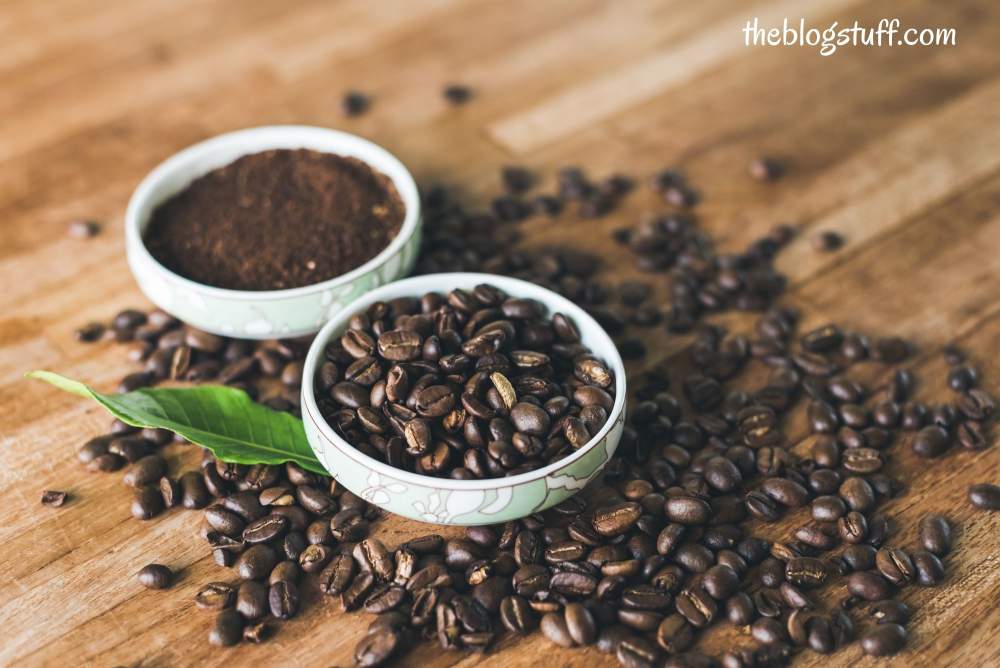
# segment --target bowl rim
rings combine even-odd
[[[241,301],[279,300],[300,297],[345,285],[375,270],[401,251],[418,230],[422,214],[420,194],[411,172],[393,153],[376,143],[352,133],[318,126],[281,124],[252,127],[216,135],[180,150],[161,162],[146,175],[133,192],[127,206],[124,221],[127,251],[138,254],[141,260],[173,282],[203,294],[225,299]],[[208,172],[194,173],[194,165],[208,156],[240,144],[273,137],[274,148],[311,148],[320,152],[337,154],[336,149],[317,147],[321,142],[351,146],[356,150],[355,157],[391,180],[405,207],[405,214],[399,230],[387,246],[363,264],[345,273],[320,282],[299,287],[275,290],[240,290],[209,285],[184,277],[168,268],[151,255],[142,238],[139,211],[154,195],[155,189],[166,179],[180,172],[193,173],[191,181]],[[233,159],[270,149],[262,146],[251,148]],[[398,175],[387,174],[386,165]]]
[[[311,344],[305,361],[301,394],[303,417],[308,417],[320,434],[334,445],[339,453],[368,469],[413,485],[451,491],[470,490],[493,490],[516,486],[542,479],[582,458],[609,434],[621,418],[626,402],[626,377],[624,363],[612,338],[590,314],[568,299],[542,286],[519,279],[493,274],[470,272],[451,272],[416,276],[392,282],[363,294],[345,306],[321,328]],[[490,283],[513,296],[533,298],[545,304],[550,313],[563,312],[604,339],[611,353],[608,360],[615,374],[615,400],[605,425],[585,444],[570,455],[532,471],[506,477],[465,480],[428,476],[393,467],[362,453],[335,432],[320,414],[313,389],[313,382],[319,361],[334,332],[345,327],[353,314],[377,301],[403,295],[418,296],[429,291],[447,292],[455,288],[479,284]]]

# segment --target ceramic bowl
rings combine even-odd
[[[520,280],[488,274],[468,273],[446,273],[409,278],[375,289],[352,302],[323,327],[312,344],[305,363],[301,405],[306,435],[315,454],[334,478],[352,492],[383,509],[416,520],[438,524],[463,526],[495,524],[526,516],[554,505],[573,495],[599,474],[618,446],[624,425],[626,385],[624,364],[612,340],[593,318],[569,300],[545,288]],[[362,311],[375,302],[406,296],[420,296],[431,291],[446,293],[456,288],[471,289],[482,283],[492,284],[514,297],[532,298],[546,305],[550,314],[560,312],[570,317],[580,330],[582,341],[615,372],[615,401],[607,422],[595,437],[571,455],[534,471],[503,478],[476,480],[456,480],[426,476],[392,467],[358,451],[335,432],[320,415],[313,389],[313,382],[328,343],[342,335],[352,314]]]
[[[138,186],[131,198],[125,216],[126,248],[129,265],[141,289],[153,303],[192,326],[220,335],[250,339],[287,338],[312,334],[356,297],[408,274],[418,256],[421,222],[420,199],[413,177],[400,161],[380,146],[354,135],[324,128],[303,126],[265,126],[224,134],[182,150],[155,168]],[[227,289],[201,284],[174,273],[155,260],[142,242],[142,234],[154,210],[159,204],[185,188],[191,181],[244,155],[277,148],[306,148],[360,159],[392,180],[406,208],[405,218],[398,234],[382,252],[358,268],[332,279],[299,288],[268,291],[247,291]]]

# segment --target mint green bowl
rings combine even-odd
[[[363,499],[393,513],[420,521],[438,524],[466,526],[496,524],[523,517],[550,507],[572,496],[598,475],[617,448],[624,426],[626,385],[624,364],[612,340],[590,315],[568,299],[532,283],[496,275],[472,273],[444,273],[410,278],[386,285],[361,296],[341,310],[318,334],[312,344],[305,362],[301,406],[306,435],[315,454],[335,479]],[[606,424],[596,436],[571,455],[537,470],[510,477],[478,480],[456,480],[426,476],[395,468],[361,453],[336,433],[321,416],[313,390],[313,382],[328,343],[343,334],[352,314],[364,310],[374,302],[409,296],[419,296],[432,291],[446,293],[456,288],[471,289],[482,283],[492,284],[514,297],[532,298],[546,305],[551,313],[560,312],[570,317],[580,330],[582,341],[615,372],[615,401]]]
[[[126,250],[129,266],[140,288],[154,304],[194,327],[223,336],[253,339],[288,338],[313,334],[349,302],[372,289],[407,275],[411,270],[419,251],[421,224],[420,198],[413,177],[400,161],[380,146],[354,135],[325,128],[302,126],[265,126],[223,134],[180,151],[155,168],[138,186],[131,198],[125,216]],[[357,158],[391,179],[404,203],[406,211],[399,233],[383,251],[361,266],[343,275],[312,285],[291,289],[268,291],[246,291],[226,289],[201,284],[174,273],[155,260],[143,244],[142,235],[152,213],[159,204],[182,190],[195,179],[244,155],[279,148],[305,148]]]

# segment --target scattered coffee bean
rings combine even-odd
[[[236,597],[236,593],[233,587],[227,583],[217,582],[211,582],[199,589],[195,597],[196,606],[202,609],[220,610],[232,606]]]
[[[100,340],[105,331],[105,327],[102,323],[96,322],[91,322],[80,327],[75,330],[74,335],[77,341],[84,343],[92,343]]]
[[[44,490],[41,496],[41,503],[46,506],[51,507],[61,507],[66,501],[68,497],[67,492],[52,490]]]
[[[922,519],[919,525],[919,534],[920,542],[924,549],[940,557],[950,553],[952,542],[952,532],[951,527],[947,519],[939,515],[929,515]]]
[[[765,157],[759,157],[750,162],[749,168],[749,172],[752,177],[760,181],[772,181],[778,179],[783,173],[783,166],[776,159]]]
[[[907,639],[907,633],[904,627],[898,624],[887,623],[873,626],[861,636],[861,646],[865,654],[878,657],[894,655],[902,649]]]
[[[84,219],[75,219],[70,222],[67,227],[67,234],[71,237],[77,239],[88,239],[97,236],[101,230],[101,224],[95,221]]]
[[[472,91],[469,87],[459,84],[448,84],[443,91],[443,95],[448,102],[453,105],[460,105],[469,101],[472,96]]]
[[[147,588],[152,589],[166,589],[172,584],[174,573],[167,567],[160,564],[149,564],[141,569],[137,574],[137,578],[140,583]]]
[[[245,622],[243,618],[236,610],[230,608],[222,610],[217,616],[214,625],[209,634],[209,641],[212,645],[226,647],[234,645],[238,643],[242,637]]]
[[[813,237],[812,244],[814,249],[821,252],[831,252],[840,249],[845,243],[843,236],[836,232],[832,231],[823,231]]]
[[[1000,485],[988,483],[981,483],[970,486],[968,492],[968,497],[971,504],[978,509],[993,511],[1000,510]]]
[[[362,115],[370,108],[370,98],[366,95],[358,91],[351,90],[344,93],[341,99],[341,109],[344,115],[351,117]]]

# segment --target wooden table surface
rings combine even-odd
[[[45,665],[346,665],[369,619],[311,595],[304,611],[265,645],[217,649],[205,642],[211,617],[194,609],[193,594],[204,582],[233,576],[215,565],[197,534],[200,514],[175,510],[142,524],[129,516],[130,491],[116,475],[87,474],[75,459],[75,448],[108,424],[103,411],[21,375],[34,368],[50,368],[109,390],[130,367],[115,345],[75,343],[73,328],[130,306],[148,307],[125,267],[121,219],[129,193],[152,166],[186,145],[228,130],[270,123],[303,123],[342,128],[370,137],[398,154],[422,182],[459,185],[471,203],[497,191],[497,167],[519,162],[550,176],[559,165],[580,164],[597,176],[620,170],[644,179],[662,167],[681,166],[701,191],[700,221],[725,249],[738,249],[779,222],[799,223],[804,231],[777,261],[791,281],[786,301],[802,307],[806,327],[836,320],[866,331],[911,337],[922,349],[914,363],[927,401],[947,400],[940,346],[954,341],[970,352],[994,392],[1000,385],[1000,25],[992,1],[870,3],[859,0],[650,2],[413,0],[268,2],[180,0],[6,0],[0,7],[0,502],[0,665]],[[960,527],[943,586],[907,589],[903,598],[916,609],[907,651],[889,662],[864,661],[856,644],[830,658],[804,652],[797,665],[1000,666],[1000,515],[972,511],[964,499],[969,482],[1000,481],[1000,451],[959,452],[928,465],[900,447],[893,469],[906,475],[910,491],[889,505],[904,546],[915,542],[915,523],[928,511],[943,512]],[[752,15],[769,25],[804,15],[814,26],[899,17],[905,26],[956,27],[957,47],[846,48],[826,59],[810,48],[744,48],[741,28]],[[604,255],[610,281],[635,276],[626,252],[608,241],[609,231],[665,206],[644,188],[606,220],[530,221],[523,226],[530,244],[560,239]],[[538,635],[507,640],[487,656],[449,653],[427,643],[406,658],[406,665],[602,665],[610,659],[594,650],[561,651]],[[179,570],[179,582],[169,591],[145,591],[135,582],[134,571],[154,560]],[[784,159],[789,173],[775,184],[757,183],[746,174],[747,161],[762,153]],[[687,342],[658,329],[644,333],[650,365],[675,355]],[[346,120],[339,111],[340,93],[350,87],[375,96],[370,114]],[[389,546],[430,528],[392,517],[376,530]],[[700,645],[712,652],[749,641],[739,630],[722,623]],[[87,242],[67,237],[66,222],[78,216],[104,221],[103,234]],[[849,242],[840,253],[818,254],[808,238],[826,229],[842,232]],[[440,97],[442,85],[456,80],[474,87],[474,100],[452,109]],[[72,500],[59,510],[40,506],[39,493],[51,488],[68,490]],[[752,321],[737,315],[725,321],[738,330]]]

